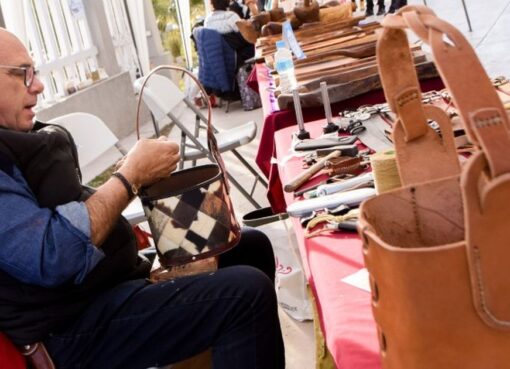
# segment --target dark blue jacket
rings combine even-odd
[[[226,42],[220,33],[214,30],[200,27],[193,31],[197,46],[199,59],[199,81],[208,89],[216,91],[225,92],[233,91],[235,87],[236,57],[236,53]]]

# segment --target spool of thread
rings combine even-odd
[[[396,163],[395,152],[394,150],[389,150],[387,151],[379,152],[370,156],[370,160],[374,179],[375,189],[378,194],[400,187],[401,183]]]

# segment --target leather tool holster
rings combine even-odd
[[[362,203],[359,230],[362,239],[365,262],[370,275],[373,313],[378,330],[383,369],[510,369],[510,186],[510,124],[501,102],[470,44],[459,31],[423,6],[408,6],[383,19],[384,29],[378,41],[377,58],[386,98],[391,108],[398,116],[393,135],[399,172],[403,187],[377,196]],[[409,50],[405,28],[410,29],[431,47],[437,68],[451,95],[470,140],[479,150],[460,168],[454,143],[450,119],[442,109],[421,103],[421,93]],[[438,122],[441,132],[440,136],[426,123],[430,120]]]
[[[20,352],[26,359],[29,369],[56,369],[56,368],[45,347],[43,343],[38,342],[38,343],[23,346],[19,348]]]

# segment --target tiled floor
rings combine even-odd
[[[469,32],[462,5],[462,0],[427,0],[428,5],[441,17],[451,23],[463,32],[476,50],[490,77],[501,75],[510,76],[510,0],[493,0],[489,1],[475,0],[465,0],[470,17],[473,31]],[[314,340],[312,322],[304,323],[296,322],[281,312],[282,323],[285,339],[288,365],[286,369],[314,369]],[[242,147],[240,151],[247,160],[253,163],[258,146],[258,139],[263,122],[262,111],[258,109],[250,112],[244,112],[238,103],[232,103],[228,114],[219,108],[214,109],[214,122],[220,128],[229,128],[249,120],[255,120],[259,128],[257,138],[249,144]],[[240,167],[230,155],[223,155],[229,171],[241,181],[245,181],[249,176],[244,168]],[[90,178],[116,159],[114,153],[108,153],[100,163],[96,163],[85,170],[85,178]],[[237,213],[242,215],[254,208],[234,189],[232,194]],[[254,196],[260,203],[267,205],[265,191],[259,187]],[[122,140],[123,146],[129,148],[134,142],[134,137],[129,137]],[[410,0],[408,4],[423,4],[423,1]],[[148,135],[151,131],[151,127],[147,125],[146,130]],[[389,7],[389,0],[385,4]],[[471,77],[467,74],[465,78]]]

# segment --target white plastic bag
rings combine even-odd
[[[243,217],[243,221],[245,225],[255,227],[263,232],[270,238],[275,256],[276,267],[275,286],[279,305],[285,312],[293,318],[300,321],[309,320],[313,320],[313,315],[312,306],[308,294],[307,283],[302,264],[297,239],[293,230],[292,223],[288,218],[288,214],[284,213],[274,215],[269,207],[251,212]]]

